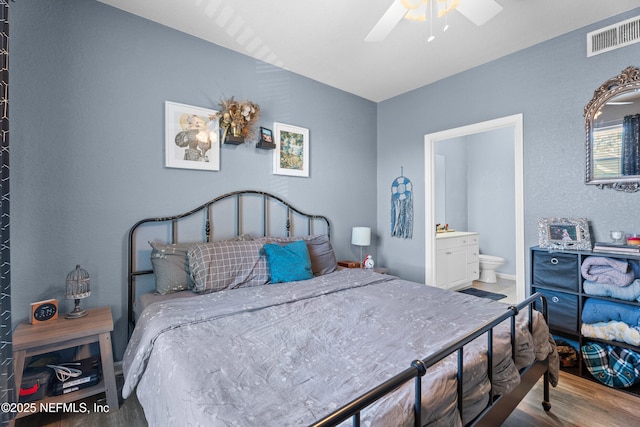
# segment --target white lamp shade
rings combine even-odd
[[[359,246],[369,246],[371,239],[371,229],[368,227],[352,227],[352,235],[351,244]]]

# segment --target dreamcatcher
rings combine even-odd
[[[391,187],[391,237],[412,238],[413,222],[413,203],[412,184],[410,180],[403,176],[403,168],[401,168],[401,176],[394,180]]]

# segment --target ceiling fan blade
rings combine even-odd
[[[384,40],[402,18],[407,13],[407,9],[402,4],[400,0],[393,0],[393,2],[389,8],[365,38],[365,42],[375,42]]]
[[[504,8],[494,0],[461,0],[456,9],[458,11],[476,25],[480,26],[487,22],[499,13]]]

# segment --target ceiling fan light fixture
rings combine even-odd
[[[456,9],[460,1],[461,0],[437,0],[438,4],[438,17],[442,17],[445,16],[451,12]]]
[[[424,4],[419,7],[415,9],[409,10],[408,11],[404,18],[411,21],[423,22],[426,21],[426,4]]]
[[[423,4],[427,5],[428,1],[429,0],[400,0],[402,6],[409,10],[412,10],[418,8]]]
[[[433,34],[433,20],[434,10],[432,6],[430,9],[430,35],[428,39],[427,38],[427,42],[430,42],[434,40],[435,38],[435,36]]]
[[[428,0],[401,0],[402,5],[407,9],[407,13],[404,16],[404,18],[411,21],[415,21],[422,22],[426,21],[426,12]]]
[[[443,29],[443,32],[446,32],[449,27],[448,22],[448,12],[444,14],[445,20],[445,25]],[[447,0],[445,0],[445,9],[449,10],[449,1]]]
[[[367,42],[378,42],[383,41],[403,18],[416,21],[423,22],[427,20],[427,7],[429,11],[430,22],[432,16],[445,17],[445,23],[443,31],[448,29],[447,15],[455,10],[475,24],[479,26],[485,23],[492,18],[502,10],[502,6],[497,3],[496,0],[471,0],[460,3],[460,0],[431,0],[431,4],[426,0],[385,0],[391,2],[389,7],[367,35],[364,40]]]

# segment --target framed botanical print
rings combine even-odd
[[[214,117],[217,111],[209,109],[166,101],[165,106],[165,166],[172,168],[197,169],[201,170],[220,171],[219,122]]]
[[[303,177],[309,177],[309,130],[305,128],[274,122],[274,141],[276,145],[273,156],[273,173],[279,175],[285,175]]]

